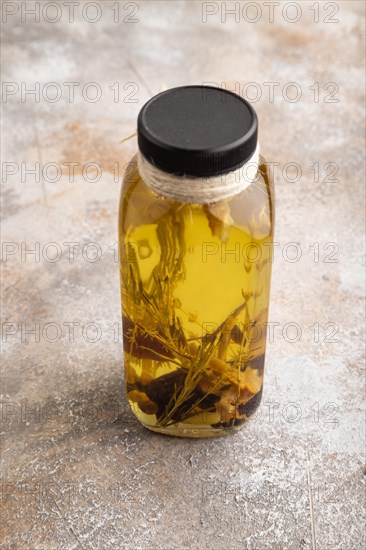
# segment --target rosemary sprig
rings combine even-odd
[[[231,327],[233,321],[245,307],[244,303],[233,311],[214,333],[214,338],[209,341],[201,343],[196,361],[191,361],[187,375],[185,379],[183,388],[177,396],[175,391],[165,409],[164,415],[159,418],[158,425],[161,428],[167,424],[183,404],[192,397],[198,385],[209,366],[210,361],[214,356],[223,338],[224,332],[228,330],[228,326]],[[191,408],[195,407],[203,400],[200,398]],[[182,416],[181,421],[185,418],[186,413]],[[207,395],[213,391],[205,393]],[[228,364],[228,370],[231,368]],[[223,374],[222,379],[225,379]],[[220,387],[219,380],[218,387]]]

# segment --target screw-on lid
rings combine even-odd
[[[164,171],[175,174],[202,177],[212,176],[227,173],[240,167],[250,158],[256,149],[258,124],[256,114],[251,105],[237,94],[218,88],[207,86],[183,86],[165,91],[151,98],[142,108],[138,117],[138,142],[140,151],[149,162]]]

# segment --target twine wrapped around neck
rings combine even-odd
[[[202,177],[180,176],[163,171],[153,165],[139,152],[137,154],[137,160],[139,172],[144,182],[158,194],[181,202],[207,204],[217,202],[238,194],[247,188],[254,180],[257,174],[259,163],[259,144],[257,144],[256,150],[247,162],[239,168],[231,172],[211,177]]]

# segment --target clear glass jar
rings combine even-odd
[[[123,182],[120,205],[119,234],[125,382],[128,400],[133,412],[144,426],[160,433],[190,437],[207,437],[221,435],[239,429],[259,406],[262,392],[270,286],[274,215],[273,184],[264,159],[261,155],[249,180],[241,184],[243,166],[247,169],[257,147],[257,118],[252,108],[238,96],[217,88],[187,86],[170,90],[152,98],[141,110],[138,125],[139,153],[132,159]],[[221,175],[223,189],[229,187],[230,196],[223,198],[216,184],[208,203],[199,193]],[[198,202],[181,196],[187,188],[191,197],[196,181]],[[199,161],[191,158],[201,147]],[[248,111],[242,120],[238,108]],[[230,129],[220,133],[224,121]],[[169,121],[166,130],[164,115]],[[244,137],[239,145],[238,134]],[[228,173],[231,184],[227,185]]]

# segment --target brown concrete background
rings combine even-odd
[[[363,341],[364,114],[363,1],[319,2],[319,23],[314,22],[313,2],[301,2],[302,16],[295,24],[285,20],[297,15],[282,2],[271,24],[264,3],[259,1],[263,16],[257,23],[246,22],[242,11],[248,2],[241,2],[238,23],[230,16],[222,22],[223,6],[211,2],[209,7],[195,1],[120,3],[120,21],[114,22],[113,1],[98,2],[103,15],[95,24],[82,19],[82,1],[71,24],[66,7],[58,1],[63,17],[56,23],[49,22],[57,14],[51,6],[39,22],[23,15],[21,2],[3,2],[18,12],[2,23],[3,79],[15,93],[2,101],[3,189],[3,253],[3,287],[2,444],[3,549],[79,549],[335,550],[361,550],[364,546],[364,406]],[[270,319],[276,324],[273,343],[268,343],[264,397],[259,417],[234,437],[212,440],[181,440],[152,434],[140,427],[129,411],[123,392],[122,347],[117,335],[120,321],[118,265],[114,260],[117,212],[120,184],[114,163],[123,168],[137,144],[133,140],[123,145],[118,142],[134,131],[136,116],[143,103],[162,87],[205,82],[225,83],[254,98],[254,88],[243,88],[246,83],[255,82],[263,97],[254,104],[259,116],[261,149],[269,161],[276,162],[277,226]],[[81,96],[82,86],[95,81],[102,91],[102,98],[93,104]],[[59,163],[63,176],[50,168],[41,178],[23,172],[36,164]],[[99,163],[103,174],[97,182],[86,181],[81,169],[89,162]],[[22,83],[30,88],[39,82],[41,98],[21,97]],[[63,97],[53,104],[46,99],[54,94],[49,82],[59,83]],[[79,82],[73,104],[69,100],[64,82]],[[303,96],[296,102],[289,102],[294,90],[285,86],[295,81]],[[86,261],[80,250],[92,258],[96,242],[103,256],[97,262]],[[55,252],[50,243],[58,243],[62,254],[58,262],[47,261]],[[300,181],[290,182],[295,173],[289,161],[302,167]],[[66,162],[76,162],[74,182],[68,175]],[[67,242],[77,243],[74,262],[68,254]],[[270,101],[267,82],[276,82],[274,101]],[[101,333],[99,341],[91,342],[96,334],[88,323],[96,323]],[[295,343],[296,331],[286,323],[298,323],[302,335]],[[202,9],[218,10],[203,23]],[[109,88],[117,81],[121,89],[118,99]],[[290,261],[294,254],[293,242],[298,243],[299,262]],[[319,102],[314,101],[314,82],[319,82]],[[320,165],[319,183],[315,181],[314,162]],[[39,245],[39,257],[24,252]],[[332,164],[339,169],[330,183]],[[70,323],[74,323],[74,338],[69,335]],[[24,333],[35,327],[37,334]],[[94,18],[93,7],[86,16]]]

